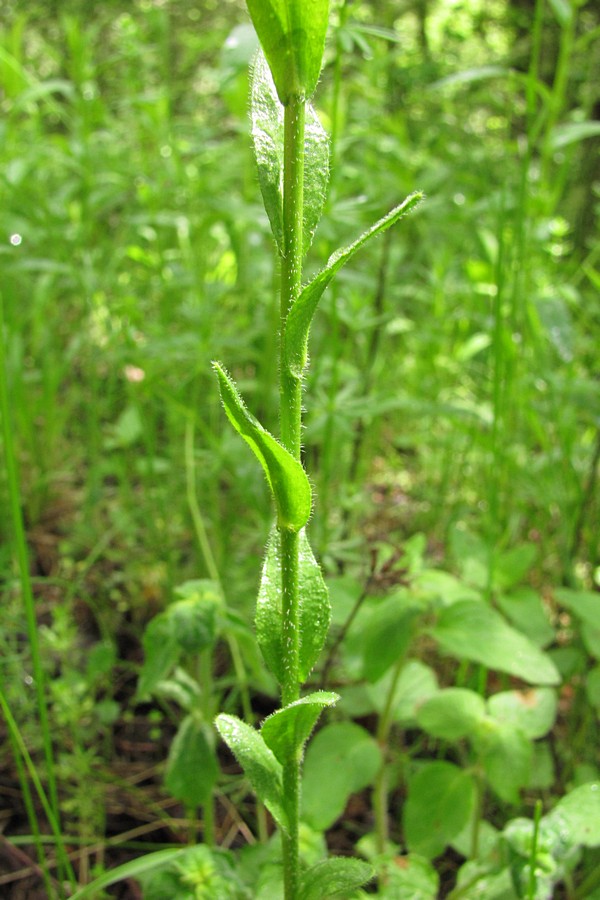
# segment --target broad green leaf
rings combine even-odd
[[[214,582],[207,580],[197,580],[184,583],[174,590],[181,599],[169,605],[165,612],[172,623],[173,634],[185,653],[197,653],[213,645],[217,638],[217,612],[222,606],[221,592]]]
[[[159,682],[167,676],[178,662],[183,653],[183,649],[174,635],[173,625],[166,610],[153,618],[145,629],[142,639],[144,658],[137,689],[137,695],[141,698],[146,697],[154,691]]]
[[[417,724],[430,735],[446,740],[456,740],[466,736],[471,732],[477,723],[485,717],[485,703],[480,695],[470,690],[461,688],[449,688],[441,691],[422,704],[417,710],[416,716]]]
[[[271,71],[280,101],[285,107],[295,97],[310,97],[315,89],[320,73],[328,22],[329,0],[247,0],[248,9]]]
[[[284,161],[284,110],[278,98],[271,74],[263,53],[259,52],[254,60],[251,96],[251,111],[252,133],[260,186],[264,204],[279,252],[283,254],[283,183]],[[305,113],[305,147],[303,218],[303,252],[307,253],[323,210],[329,177],[329,140],[312,105],[308,101]]]
[[[475,802],[476,791],[473,777],[450,762],[436,761],[423,766],[409,782],[408,796],[403,809],[403,818],[405,838],[410,850],[431,859],[442,853],[451,840],[462,831],[470,816]]]
[[[400,722],[404,725],[415,724],[416,712],[419,705],[437,693],[438,689],[437,675],[433,669],[417,660],[409,660],[403,668],[396,686],[392,711],[394,721]],[[379,712],[383,712],[383,705]]]
[[[259,733],[253,728],[234,716],[222,714],[215,719],[215,724],[221,736],[239,762],[259,799],[263,802],[281,828],[287,831],[288,823],[282,785],[282,767]]]
[[[384,877],[377,893],[378,900],[434,900],[438,900],[440,885],[439,875],[429,860],[417,854],[411,854],[392,857],[384,868]]]
[[[319,691],[301,699],[274,713],[265,720],[261,727],[261,734],[267,745],[282,765],[294,757],[301,759],[304,747],[322,711],[326,707],[335,705],[339,697],[336,693]]]
[[[369,864],[354,858],[331,857],[318,863],[302,875],[299,893],[299,900],[322,900],[326,898],[342,897],[346,898],[354,891],[373,878],[374,872]]]
[[[556,718],[557,704],[555,691],[549,688],[538,688],[521,691],[516,690],[500,692],[490,697],[487,702],[489,714],[497,721],[520,730],[528,737],[532,739],[537,739],[546,735],[552,727]]]
[[[553,685],[560,682],[559,673],[549,657],[522,634],[509,626],[495,610],[482,602],[464,601],[442,610],[432,634],[444,651],[455,656],[477,662],[491,669],[508,673],[534,684]]]
[[[275,502],[279,527],[295,532],[299,531],[308,521],[311,511],[312,495],[309,481],[301,464],[249,413],[232,380],[216,361],[213,365],[218,378],[222,400],[228,418],[235,429],[249,445],[263,468],[273,495]]]
[[[590,591],[567,589],[569,588],[560,588],[555,591],[556,599],[571,612],[575,614],[581,620],[587,622],[593,626],[598,627],[600,620],[600,593]]]
[[[381,752],[375,740],[366,730],[350,721],[328,725],[319,731],[309,745],[304,764],[303,791],[302,796],[303,816],[310,825],[319,830],[326,830],[342,814],[350,796],[372,783],[382,762]]]
[[[540,648],[544,648],[553,641],[555,634],[543,602],[538,592],[528,587],[521,587],[507,595],[500,595],[497,599],[498,606],[512,624]]]
[[[533,754],[533,745],[524,733],[511,725],[498,722],[488,717],[479,724],[472,738],[473,745],[483,765],[488,782],[499,797],[509,803],[519,803],[519,790],[527,785],[530,779]]]
[[[330,258],[326,266],[303,289],[291,308],[287,318],[283,339],[284,343],[284,358],[286,366],[295,377],[300,378],[307,363],[308,353],[308,338],[311,322],[321,296],[337,272],[372,238],[385,231],[418,205],[424,196],[418,192],[411,195],[401,204],[393,209],[364,233],[354,242],[348,246],[335,252]]]
[[[306,533],[303,529],[298,536],[299,548],[299,682],[305,682],[315,664],[324,644],[329,627],[331,611],[326,587],[318,564],[313,555]],[[275,526],[269,537],[257,600],[256,615],[256,625],[257,639],[267,665],[281,684],[284,680],[285,655],[282,640],[281,536]]]
[[[403,591],[391,595],[374,608],[366,623],[361,626],[361,641],[363,656],[363,675],[370,682],[377,682],[388,669],[405,655],[413,635],[413,624],[418,614],[411,602],[410,595]]]
[[[219,776],[219,771],[211,734],[204,723],[190,715],[184,719],[170,747],[165,776],[165,786],[171,795],[185,804],[187,808],[195,808],[206,803]]]
[[[560,799],[552,811],[544,818],[545,822],[558,825],[560,832],[565,832],[572,844],[590,847],[600,847],[600,782],[592,782],[579,786]]]

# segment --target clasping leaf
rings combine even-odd
[[[335,705],[340,696],[332,692],[318,691],[296,701],[284,708],[276,711],[263,722],[261,729],[261,733],[267,745],[282,764],[294,756],[301,757],[305,745],[322,711],[326,707]]]
[[[259,51],[256,55],[253,66],[251,94],[251,111],[252,133],[260,187],[264,204],[279,251],[283,253],[283,180],[284,158],[283,146],[284,124],[284,110],[278,98],[273,80],[263,53]],[[305,142],[304,147],[305,160],[303,214],[303,253],[307,252],[323,210],[329,178],[329,140],[311,103],[306,102]]]
[[[348,246],[335,252],[330,258],[326,266],[303,289],[290,310],[286,323],[284,337],[284,357],[285,363],[291,374],[300,379],[307,363],[308,355],[308,338],[311,322],[321,296],[337,272],[372,238],[385,231],[419,204],[423,198],[423,193],[417,192],[412,194]]]
[[[285,107],[295,97],[310,97],[315,89],[320,73],[328,22],[329,0],[247,0],[248,9],[271,71],[280,101]]]
[[[328,597],[328,591],[304,530],[299,535],[299,682],[304,682],[315,664],[326,638],[330,623],[331,609]],[[258,642],[266,663],[281,685],[285,680],[285,658],[282,630],[281,537],[277,528],[273,528],[269,537],[256,607],[256,629]]]
[[[280,528],[297,532],[307,523],[311,512],[312,494],[309,481],[302,466],[258,421],[247,409],[233,381],[220,365],[215,362],[213,366],[219,380],[220,391],[226,414],[235,429],[249,445],[263,468],[273,495],[277,511],[277,521]]]

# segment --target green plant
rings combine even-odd
[[[265,56],[255,59],[252,92],[253,135],[262,195],[279,252],[281,271],[279,369],[280,377],[280,441],[276,440],[246,408],[231,377],[215,362],[223,404],[230,422],[252,449],[264,470],[275,503],[276,519],[267,546],[256,612],[257,637],[266,663],[280,684],[282,707],[264,722],[259,733],[234,716],[219,715],[216,721],[220,734],[237,757],[256,792],[275,818],[282,835],[284,893],[287,900],[329,890],[346,891],[369,877],[358,863],[334,858],[301,873],[299,855],[300,776],[305,744],[322,710],[336,702],[336,694],[319,692],[300,698],[300,688],[307,679],[325,642],[330,618],[326,587],[304,531],[312,511],[312,491],[301,461],[302,381],[308,361],[308,335],[313,316],[322,294],[337,272],[370,238],[386,229],[420,202],[421,194],[414,194],[351,245],[333,254],[327,264],[307,285],[302,285],[303,259],[323,209],[328,177],[328,140],[309,101],[319,77],[328,18],[328,2],[322,0],[309,6],[300,2],[249,2],[248,6]]]

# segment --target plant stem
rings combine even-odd
[[[288,311],[300,293],[302,271],[305,101],[303,97],[293,97],[285,108],[284,121],[283,252],[281,262],[281,295],[280,392],[280,427],[282,443],[296,459],[300,459],[301,437],[301,382],[288,371],[283,360],[283,339]],[[299,597],[298,592],[299,548],[298,534],[281,529],[283,644],[285,655],[285,680],[282,686],[282,705],[285,706],[299,698],[298,653],[299,649],[298,616]],[[282,833],[285,900],[296,900],[299,878],[299,855],[298,838],[300,765],[294,753],[283,765],[283,788],[289,823],[288,833]]]

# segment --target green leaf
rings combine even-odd
[[[520,730],[528,737],[532,739],[537,739],[546,735],[552,727],[556,718],[557,704],[555,691],[549,688],[538,688],[521,691],[516,690],[500,692],[490,697],[487,702],[489,714],[497,721]]]
[[[212,736],[203,722],[190,715],[184,719],[170,747],[165,776],[165,786],[171,795],[185,804],[186,808],[195,808],[206,803],[218,778],[219,773]]]
[[[592,782],[577,787],[559,800],[555,807],[544,819],[548,823],[558,824],[561,833],[566,832],[571,843],[575,845],[594,847],[600,846],[600,782]]]
[[[401,204],[393,209],[350,245],[335,252],[330,258],[326,266],[305,286],[289,311],[283,336],[284,358],[286,366],[295,377],[300,378],[307,363],[308,355],[308,338],[311,322],[321,296],[337,272],[372,238],[385,231],[419,204],[423,198],[423,194],[418,192],[411,195]]]
[[[508,673],[534,684],[553,685],[560,682],[559,673],[549,657],[522,634],[509,626],[495,610],[482,602],[472,601],[463,601],[444,609],[441,613],[432,634],[446,652],[455,656],[477,662],[491,669]]]
[[[308,521],[311,511],[312,495],[309,481],[301,464],[249,413],[232,380],[220,365],[215,362],[213,367],[217,375],[223,404],[228,418],[235,429],[249,445],[263,468],[273,495],[275,502],[279,527],[295,532],[299,531]]]
[[[301,699],[274,713],[265,720],[261,727],[261,734],[267,745],[282,765],[294,757],[301,759],[304,747],[322,711],[326,707],[335,705],[339,697],[336,693],[319,691]]]
[[[403,811],[404,832],[407,844],[411,852],[416,852],[430,859],[439,855],[456,835],[460,833],[469,819],[475,802],[476,790],[472,776],[449,762],[439,761],[424,765],[409,782],[408,796]]]
[[[418,726],[434,737],[446,740],[456,740],[468,735],[479,721],[485,717],[485,703],[481,696],[471,690],[459,688],[449,688],[441,691],[422,704],[417,710],[416,718]]]
[[[407,855],[395,856],[384,863],[382,884],[378,891],[377,896],[381,900],[428,900],[436,900],[439,896],[440,879],[437,872],[429,860],[416,854],[412,853]],[[378,871],[381,871],[381,861],[376,863]]]
[[[573,14],[573,10],[569,0],[549,0],[550,6],[552,9],[559,25],[562,27],[566,26],[571,21]]]
[[[500,595],[497,599],[498,606],[512,624],[540,648],[544,648],[553,641],[555,634],[554,629],[550,623],[549,617],[541,597],[538,592],[528,587],[521,587],[507,595]]]
[[[129,878],[136,878],[145,873],[166,865],[182,858],[188,853],[189,848],[183,849],[166,849],[147,854],[119,866],[106,872],[75,892],[70,900],[94,900],[98,895],[100,891],[107,887]]]
[[[346,897],[359,888],[374,877],[374,872],[371,866],[366,863],[354,858],[331,857],[319,862],[304,873],[301,880],[299,894],[299,900],[323,900],[323,898]]]
[[[299,682],[304,682],[315,664],[324,644],[329,627],[331,613],[327,590],[320,568],[313,555],[306,533],[302,530],[299,536]],[[256,615],[256,625],[257,639],[267,665],[282,685],[284,681],[284,663],[285,657],[282,640],[281,537],[277,528],[273,528],[269,537],[257,600]]]
[[[480,723],[473,737],[473,744],[483,764],[487,780],[498,796],[506,802],[517,804],[519,800],[519,790],[527,785],[530,779],[533,754],[533,745],[527,736],[520,730],[509,724],[501,723],[488,717],[484,722]]]
[[[592,137],[596,137],[600,135],[600,122],[591,120],[588,121],[564,123],[555,127],[551,134],[551,145],[553,150],[556,151],[572,144],[586,139]]]
[[[375,740],[366,730],[350,721],[328,725],[319,731],[308,747],[304,764],[303,791],[302,796],[303,816],[310,825],[318,830],[326,830],[341,815],[351,794],[361,790],[372,782],[381,764],[381,752]]]
[[[214,644],[217,638],[217,612],[222,606],[222,594],[215,582],[207,580],[193,580],[185,583],[176,588],[175,593],[182,598],[169,605],[165,611],[172,624],[173,634],[185,653],[198,653]]]
[[[329,0],[247,0],[247,5],[260,42],[272,73],[280,101],[285,107],[293,97],[310,97],[315,89],[320,73],[328,22]]]
[[[570,589],[566,588],[560,588],[555,591],[556,600],[583,621],[597,627],[600,621],[600,594],[596,592]]]
[[[215,724],[221,736],[239,762],[259,799],[263,802],[281,828],[287,831],[288,825],[282,786],[282,767],[259,733],[254,729],[235,716],[221,714],[215,719]]]
[[[374,608],[367,621],[361,628],[361,642],[363,654],[363,675],[369,682],[375,682],[382,677],[386,670],[405,655],[413,635],[413,623],[418,613],[410,604],[410,596],[405,592],[401,591],[391,595]]]
[[[263,53],[259,52],[254,60],[251,94],[251,113],[252,133],[260,187],[264,204],[279,251],[283,253],[283,183],[284,161],[284,109],[279,101],[273,80]],[[305,159],[302,252],[307,253],[323,210],[329,178],[329,140],[312,105],[307,102],[305,116]]]
[[[164,679],[178,662],[183,651],[175,636],[172,623],[166,611],[164,611],[151,620],[144,632],[142,639],[144,658],[137,689],[137,697],[145,697],[153,692],[160,681]]]

